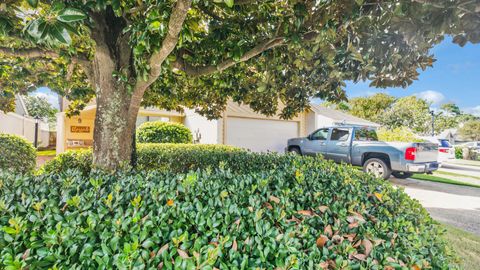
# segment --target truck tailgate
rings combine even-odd
[[[416,153],[415,163],[433,162],[438,160],[438,145],[433,143],[416,143],[417,152]]]

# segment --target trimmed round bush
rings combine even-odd
[[[10,171],[16,173],[28,173],[33,171],[36,165],[36,151],[32,144],[25,139],[19,136],[7,134],[0,134],[0,170]]]
[[[412,200],[400,189],[349,166],[339,166],[318,158],[257,154],[275,162],[275,169],[252,168],[249,172],[233,173],[226,163],[219,167],[174,174],[156,171],[128,173],[105,174],[94,172],[87,177],[75,171],[37,176],[16,177],[12,175],[0,175],[4,185],[0,193],[0,268],[11,267],[37,269],[223,269],[453,269],[453,258],[441,237],[442,232],[417,201]],[[242,154],[245,159],[251,157],[250,153],[234,153],[239,159]]]
[[[146,122],[140,125],[137,130],[136,136],[139,143],[192,143],[192,134],[190,130],[182,124],[176,123],[165,122],[157,121],[152,122]]]

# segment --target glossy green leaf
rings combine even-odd
[[[72,8],[66,8],[59,13],[57,17],[59,21],[65,22],[67,23],[78,22],[83,20],[87,18],[87,15],[82,11],[78,9]]]

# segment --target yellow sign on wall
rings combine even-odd
[[[73,133],[90,133],[90,126],[71,126],[70,131]]]

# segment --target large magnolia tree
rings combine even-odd
[[[345,99],[344,80],[371,80],[374,87],[408,86],[418,75],[418,70],[431,66],[434,60],[429,50],[447,34],[454,35],[454,43],[480,42],[480,2],[471,0],[401,1],[356,0],[352,1],[250,0],[26,0],[3,0],[0,6],[0,103],[4,108],[11,109],[12,92],[28,92],[39,86],[47,86],[73,101],[71,111],[78,109],[94,96],[97,106],[94,136],[94,164],[113,170],[130,159],[136,117],[140,106],[159,106],[167,109],[192,108],[211,118],[219,117],[229,98],[249,105],[257,111],[268,115],[276,113],[279,101],[287,105],[282,110],[283,118],[289,118],[308,106],[311,97],[333,100]]]

